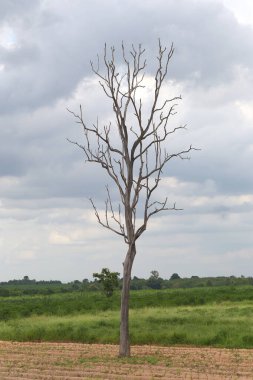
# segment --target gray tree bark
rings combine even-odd
[[[120,325],[120,337],[119,356],[130,356],[130,348],[129,325],[129,306],[130,290],[131,274],[134,258],[136,254],[136,248],[135,243],[129,247],[125,260],[123,264],[123,281],[121,297],[121,302]]]

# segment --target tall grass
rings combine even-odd
[[[233,348],[253,348],[253,304],[249,302],[226,302],[218,305],[188,306],[161,308],[156,307],[131,310],[130,317],[131,344],[146,344],[169,345],[182,344],[202,346],[211,346]],[[119,339],[118,333],[119,329],[119,311],[101,311],[96,314],[92,313],[88,314],[64,316],[34,316],[26,318],[0,322],[0,340],[33,341],[64,341],[94,343],[118,343]]]
[[[108,310],[119,310],[120,304],[120,293],[116,291],[113,297],[107,298],[102,294],[98,292],[74,292],[74,293],[43,295],[12,297],[5,298],[0,296],[0,319],[5,321],[16,318],[27,317],[34,315],[48,315],[62,316],[87,313],[95,313]],[[150,307],[165,307],[167,308],[177,306],[196,306],[214,303],[218,304],[225,301],[253,301],[253,287],[249,286],[241,287],[200,288],[184,289],[171,289],[158,291],[150,290],[132,291],[130,298],[130,309],[136,309]]]
[[[132,291],[130,302],[130,324],[131,340],[133,344],[159,344],[163,345],[182,344],[187,344],[226,347],[253,347],[253,287],[249,286],[242,287],[199,288],[185,289],[172,289],[157,291],[152,290]],[[0,339],[5,340],[34,341],[62,341],[110,343],[118,343],[120,297],[120,293],[116,292],[110,299],[98,292],[73,293],[0,298]]]

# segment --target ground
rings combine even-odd
[[[253,379],[253,350],[204,348],[186,347],[132,346],[132,357],[128,359],[121,359],[117,357],[118,347],[113,345],[60,343],[32,343],[0,342],[0,379],[16,380],[20,379],[33,380],[39,379],[44,380],[54,379],[65,380],[96,379],[137,379],[141,380],[156,379],[204,379],[211,380]]]

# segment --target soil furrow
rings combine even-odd
[[[117,357],[118,347],[111,345],[60,343],[40,343],[0,342],[0,380],[16,380],[20,379],[35,380],[48,380],[113,379],[131,379],[135,380],[162,379],[230,380],[236,379],[245,380],[253,379],[253,350],[245,350],[185,347],[132,346],[132,357],[128,359],[121,359]]]

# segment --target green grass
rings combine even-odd
[[[62,294],[42,295],[11,297],[0,297],[0,320],[6,321],[11,319],[27,317],[35,315],[60,316],[75,315],[87,313],[96,313],[102,311],[113,310],[117,311],[120,307],[120,294],[118,290],[112,297],[107,298],[99,292],[78,292]],[[181,289],[169,289],[157,291],[151,290],[132,291],[130,299],[130,309],[138,309],[148,307],[163,307],[168,308],[178,306],[196,306],[212,304],[213,303],[218,304],[227,301],[237,302],[240,301],[253,301],[253,286],[233,287],[226,287],[220,287]]]
[[[208,305],[196,307],[176,307],[168,309],[159,309],[159,308],[143,310],[141,318],[138,318],[138,312],[134,311],[131,325],[132,327],[132,342],[135,344],[151,344],[172,345],[177,344],[203,346],[210,346],[232,348],[246,348],[253,347],[253,303],[235,303],[227,302],[219,305]]]
[[[195,288],[189,289],[169,289],[157,291],[151,290],[132,291],[130,302],[130,331],[132,344],[153,344],[162,345],[185,344],[201,346],[234,347],[253,348],[253,286],[231,287],[226,287]],[[94,343],[119,343],[119,321],[120,293],[116,291],[112,298],[107,298],[99,292],[73,292],[75,293],[10,297],[0,297],[0,340],[37,341],[64,341]]]
[[[209,346],[233,348],[253,348],[253,303],[248,301],[240,302],[228,302],[198,306],[152,307],[147,307],[140,309],[133,309],[130,313],[131,344],[184,345]],[[89,313],[64,316],[33,316],[21,319],[18,318],[0,322],[0,340],[35,341],[65,341],[91,343],[112,343],[117,344],[119,340],[119,311],[108,310],[95,313]]]
[[[107,298],[102,294],[98,292],[94,293],[86,292],[88,293],[81,293],[73,292],[75,293],[60,294],[27,296],[0,298],[0,320],[10,320],[10,319],[26,317],[34,315],[55,315],[62,316],[74,314],[86,313],[109,310],[118,310],[120,303],[120,297],[119,293],[114,295],[112,298]]]

